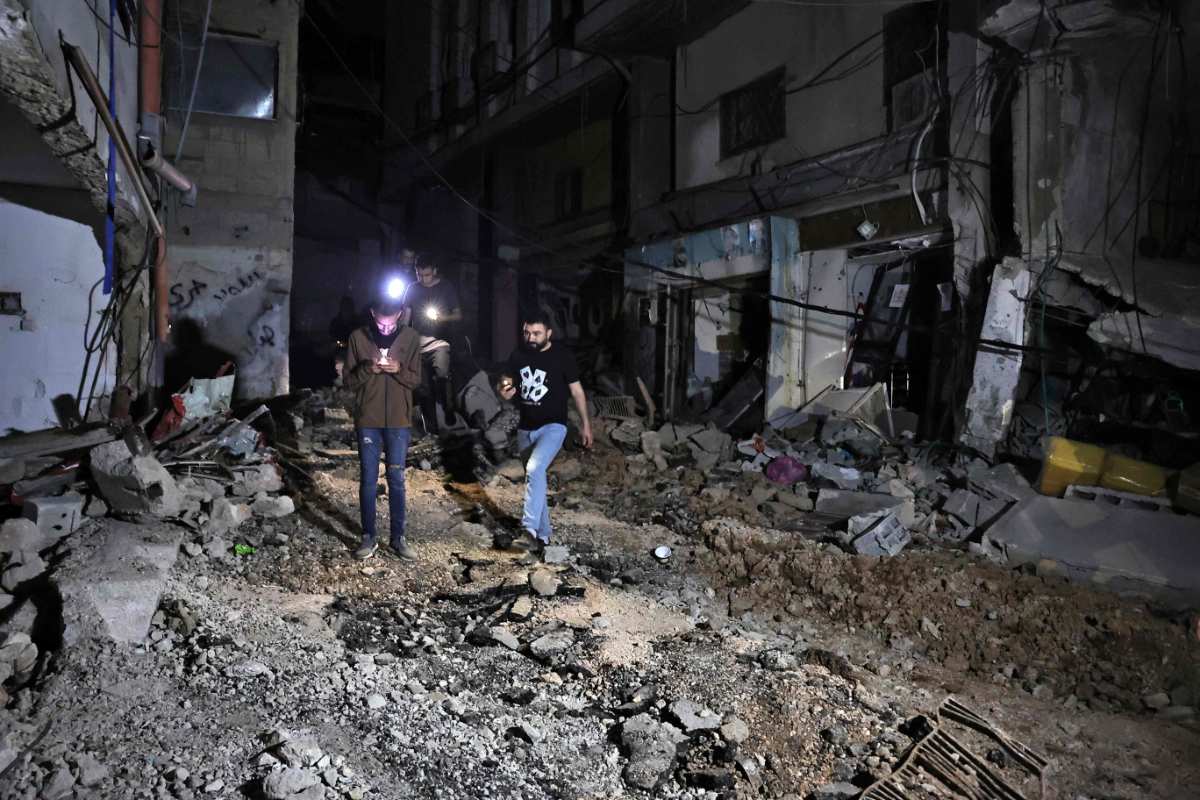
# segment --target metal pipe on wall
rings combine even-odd
[[[133,153],[129,143],[120,124],[109,112],[107,99],[81,49],[64,41],[63,46],[67,59],[78,75],[103,122],[128,173],[139,201],[147,212],[151,225],[159,236],[164,235],[164,230],[158,218],[153,212],[153,207],[145,186],[145,177]]]
[[[139,6],[139,115],[142,120],[153,119],[158,129],[153,133],[158,134],[162,131],[159,123],[161,106],[162,55],[160,22],[164,20],[161,0],[142,0]],[[161,344],[166,341],[169,324],[169,280],[166,256],[167,243],[164,229],[160,225],[155,245],[154,274],[155,336]],[[156,375],[161,376],[161,365],[162,347],[156,356]],[[161,148],[161,142],[156,135],[153,140]],[[156,152],[157,159],[161,161],[161,154]]]

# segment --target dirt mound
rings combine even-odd
[[[1014,683],[1041,697],[1088,703],[1091,708],[1118,707],[1140,711],[1144,698],[1163,692],[1186,703],[1200,695],[1200,640],[1188,633],[1196,620],[1138,600],[1093,591],[1023,570],[1006,570],[981,559],[966,559],[960,554],[914,553],[888,559],[847,555],[828,545],[816,545],[789,533],[747,526],[729,519],[705,522],[701,532],[710,551],[701,558],[729,586],[731,613],[737,615],[753,608],[768,615],[783,610],[795,616],[820,614],[868,633],[885,646],[867,667],[885,674],[895,667],[907,671],[933,661],[950,671],[970,674],[1000,684]]]

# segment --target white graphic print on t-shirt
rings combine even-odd
[[[534,370],[527,366],[522,368],[520,373],[522,381],[521,388],[523,399],[539,405],[542,398],[548,393],[549,389],[545,384],[546,372],[540,369]]]

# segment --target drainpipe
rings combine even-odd
[[[139,161],[146,152],[147,139],[152,153],[161,162],[160,154],[162,127],[160,112],[161,103],[162,59],[160,22],[164,20],[161,0],[143,0],[140,4],[139,31]],[[163,347],[167,337],[168,321],[169,278],[166,257],[166,239],[165,230],[155,238],[154,280],[155,320],[154,331],[159,344],[156,348],[154,385],[162,387]]]

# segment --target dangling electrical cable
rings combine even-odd
[[[108,139],[107,184],[107,203],[105,223],[105,267],[103,293],[107,295],[112,293],[114,269],[116,178],[116,142],[110,131]],[[116,120],[115,72],[114,68],[116,0],[110,0],[108,57],[109,65],[109,85],[108,90],[110,115]],[[138,176],[131,176],[134,180],[138,180]]]
[[[174,163],[178,163],[184,146],[196,95],[206,46],[212,0],[208,0],[203,25],[202,36],[194,75],[192,88],[182,127]]]

